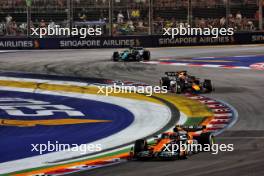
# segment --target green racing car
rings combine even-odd
[[[147,50],[141,47],[130,47],[130,48],[120,52],[114,52],[112,56],[112,60],[115,62],[122,61],[128,61],[126,62],[133,61],[149,61],[150,59],[150,51]]]

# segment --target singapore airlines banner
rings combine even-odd
[[[173,38],[173,39],[167,36],[154,35],[150,36],[129,36],[107,37],[91,37],[83,39],[77,38],[41,38],[43,39],[35,38],[0,38],[0,50],[7,49],[76,49],[87,48],[85,49],[94,48],[125,48],[131,46],[154,47],[186,46],[212,45],[244,44],[255,44],[264,43],[264,32],[256,32],[254,33],[236,33],[232,36],[220,36],[216,38],[209,36],[181,36]]]

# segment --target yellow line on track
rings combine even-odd
[[[61,91],[79,93],[87,94],[106,95],[102,93],[98,93],[99,89],[98,87],[94,86],[83,86],[85,87],[70,85],[62,85],[43,83],[28,82],[12,81],[4,80],[0,80],[0,86],[13,87],[22,88],[39,89],[41,90],[56,91],[60,92]],[[211,116],[212,114],[206,106],[199,102],[194,100],[189,99],[183,96],[172,96],[168,94],[155,94],[155,96],[165,99],[170,102],[174,104],[178,109],[184,113],[189,117],[196,117]],[[110,93],[109,96],[112,96],[126,98],[139,100],[143,100],[159,104],[163,104],[161,102],[157,100],[142,94],[130,93]]]
[[[189,118],[201,117],[205,117],[212,116],[213,114],[209,109],[208,107],[198,101],[190,99],[184,96],[174,96],[167,94],[158,94],[160,95],[155,95],[157,96],[168,101],[173,104],[182,112]]]
[[[66,92],[70,92],[86,94],[104,95],[106,95],[100,92],[99,94],[98,92],[100,89],[98,87],[94,86],[83,86],[65,85],[61,85],[44,83],[26,82],[16,81],[0,80],[0,86],[9,87],[21,88],[36,89],[50,91],[59,92],[63,91]],[[109,96],[111,96],[125,98],[140,100],[143,100],[159,104],[163,104],[161,102],[150,97],[144,95],[133,93],[128,94],[126,93],[109,93],[108,97]]]

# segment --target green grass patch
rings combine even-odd
[[[204,117],[196,117],[192,118],[188,118],[186,122],[185,121],[184,125],[198,125],[206,118]]]

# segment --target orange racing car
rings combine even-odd
[[[173,132],[166,132],[162,133],[160,137],[155,138],[154,142],[149,143],[148,144],[146,140],[142,139],[137,140],[132,148],[130,153],[130,157],[134,159],[154,159],[152,158],[159,159],[186,159],[188,155],[197,153],[203,151],[203,147],[208,146],[206,147],[211,147],[214,143],[214,136],[210,133],[205,131],[206,127],[204,126],[176,126],[173,130]]]

